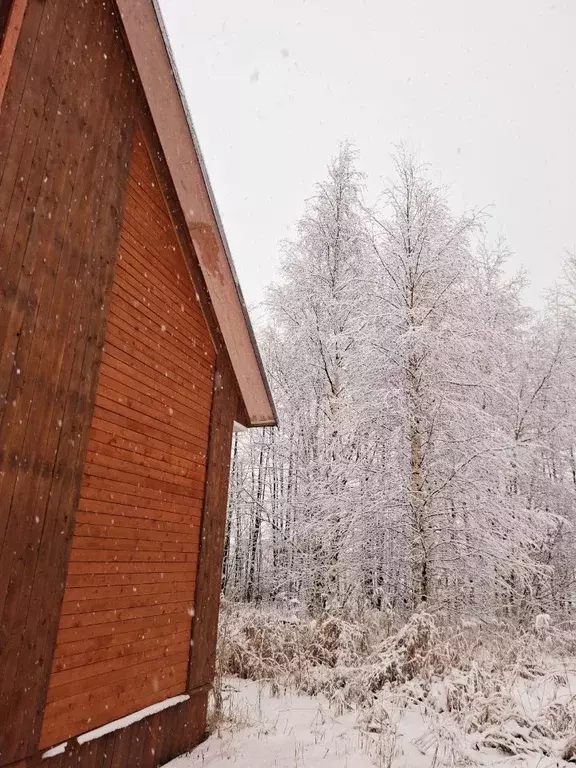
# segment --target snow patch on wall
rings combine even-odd
[[[66,749],[68,742],[66,741],[62,743],[54,746],[49,749],[42,754],[42,759],[46,759],[48,758],[57,756],[64,753]]]

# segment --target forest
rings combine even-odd
[[[450,208],[447,191],[434,181],[432,171],[402,147],[394,153],[394,173],[375,202],[366,201],[365,176],[358,168],[354,148],[344,143],[306,204],[293,241],[283,243],[280,279],[268,289],[259,341],[279,414],[280,428],[235,432],[222,586],[228,600],[302,609],[313,615],[327,611],[383,610],[408,614],[422,608],[452,616],[530,620],[539,615],[569,617],[575,604],[576,492],[575,417],[576,256],[567,253],[563,279],[535,311],[523,299],[527,276],[511,272],[506,240],[492,237],[486,210],[457,213]]]

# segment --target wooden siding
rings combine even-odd
[[[221,538],[226,514],[227,490],[232,430],[232,418],[239,396],[226,352],[222,349],[217,356],[207,464],[207,487],[202,518],[202,531],[196,601],[193,623],[193,638],[188,689],[190,700],[95,740],[81,745],[74,739],[70,739],[64,754],[42,760],[42,751],[10,768],[71,768],[76,765],[85,768],[156,768],[190,749],[201,741],[205,731],[207,695],[212,679],[217,626],[220,577]],[[198,686],[198,680],[208,678],[208,684]]]
[[[215,350],[140,129],[134,139],[123,220],[92,423],[40,746],[49,746],[186,690],[190,650],[190,637],[196,579],[214,373]]]
[[[30,0],[24,13],[0,111],[0,765],[29,755],[37,748],[71,540],[94,399],[96,378],[123,206],[127,162],[138,94],[111,0]]]
[[[221,350],[218,356],[214,389],[214,401],[210,433],[210,441],[207,470],[207,479],[196,595],[196,606],[192,636],[192,651],[188,685],[188,691],[212,683],[215,670],[217,636],[225,524],[226,520],[233,423],[240,397],[226,350]]]
[[[200,690],[192,694],[189,700],[151,716],[131,725],[81,745],[75,740],[70,740],[63,754],[43,759],[41,751],[27,759],[11,765],[10,768],[156,768],[189,750],[202,740],[205,731],[207,700],[207,690]]]

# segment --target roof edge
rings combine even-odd
[[[160,6],[157,0],[151,0],[162,36],[188,126],[210,202],[227,261],[231,271],[243,314],[266,391],[274,417],[274,422],[263,424],[253,424],[253,426],[275,426],[278,422],[278,415],[260,352],[234,263],[225,231],[195,128],[182,83]]]
[[[156,0],[115,0],[126,38],[176,191],[177,197],[184,216],[237,382],[247,418],[247,427],[276,426],[278,418],[271,391],[236,271],[176,65],[161,10]]]

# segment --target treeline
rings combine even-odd
[[[260,341],[281,421],[279,429],[235,434],[223,578],[223,591],[234,600],[304,603],[310,610],[364,606],[409,611],[422,605],[463,613],[528,617],[533,612],[570,612],[575,595],[576,410],[575,383],[576,260],[568,258],[564,283],[551,295],[544,311],[536,313],[523,304],[524,276],[510,276],[505,266],[508,255],[505,243],[486,240],[482,212],[457,217],[427,172],[403,151],[395,157],[395,177],[374,207],[364,203],[362,174],[356,169],[353,149],[344,145],[308,203],[295,240],[284,246],[281,281],[267,295],[267,324]]]

